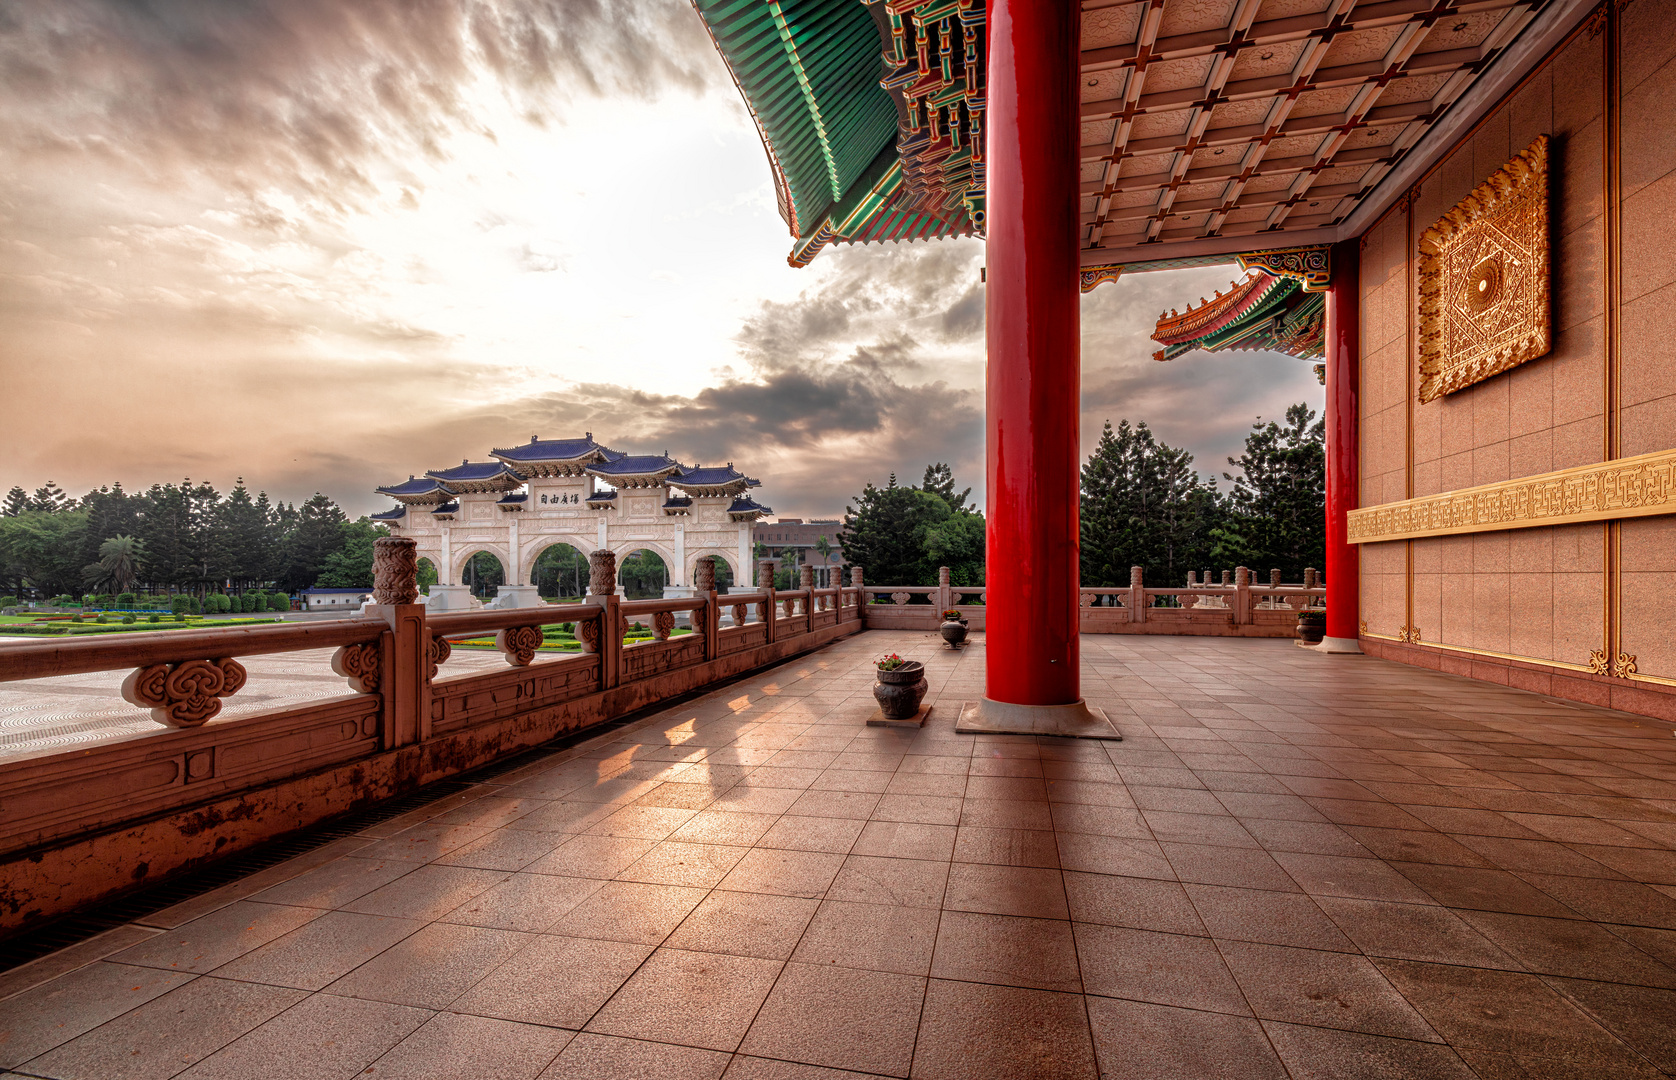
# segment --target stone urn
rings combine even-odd
[[[1297,624],[1297,635],[1299,639],[1309,644],[1318,644],[1323,640],[1325,632],[1325,611],[1317,609],[1307,609],[1299,612]]]
[[[966,641],[968,633],[968,622],[956,611],[952,610],[944,613],[944,620],[939,627],[939,634],[951,649],[959,650]]]
[[[909,661],[894,669],[877,669],[877,682],[873,689],[874,695],[886,720],[911,720],[916,716],[921,702],[928,689],[928,684],[924,676],[924,666],[921,662]]]

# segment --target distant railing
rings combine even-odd
[[[1242,567],[1224,574],[1227,585],[1200,585],[1194,573],[1187,588],[1149,588],[1144,585],[1141,568],[1135,567],[1128,588],[1092,587],[1079,590],[1080,630],[1084,633],[1110,633],[1264,637],[1293,637],[1298,611],[1324,606],[1326,589],[1318,585],[1314,570],[1307,571],[1305,583],[1296,585],[1280,583],[1278,570],[1271,573],[1269,586],[1252,585],[1250,571]],[[863,618],[870,629],[934,629],[942,620],[942,611],[957,608],[973,630],[985,629],[988,601],[983,587],[952,587],[948,569],[941,567],[938,586],[863,586]],[[922,595],[928,602],[914,603]]]
[[[378,601],[361,617],[328,622],[35,641],[0,646],[0,683],[126,669],[120,693],[130,704],[148,709],[159,730],[21,756],[0,767],[0,878],[7,881],[7,905],[0,908],[0,933],[477,766],[862,630],[859,592],[852,588],[716,594],[709,562],[702,559],[691,598],[623,601],[616,593],[612,552],[594,552],[590,594],[583,603],[431,614],[417,599],[411,540],[378,540]],[[334,647],[330,668],[347,681],[348,695],[209,723],[248,682],[241,658]],[[448,677],[453,640],[491,637],[506,667]],[[543,626],[571,622],[582,652],[543,651]],[[624,644],[630,620],[649,622],[652,639]],[[673,634],[679,614],[687,615],[691,633]],[[735,625],[721,626],[724,608]]]

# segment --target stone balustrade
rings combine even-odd
[[[857,588],[715,593],[712,576],[692,598],[626,601],[614,593],[615,559],[596,558],[585,603],[433,614],[416,602],[409,552],[382,550],[412,540],[379,540],[379,587],[365,617],[311,624],[243,627],[30,642],[0,647],[0,683],[101,671],[128,671],[121,695],[152,712],[156,731],[14,759],[0,774],[0,879],[7,883],[0,933],[6,933],[403,793],[814,648],[863,629]],[[241,657],[332,648],[330,667],[345,680],[345,696],[213,722],[223,702],[245,688]],[[507,662],[503,669],[448,677],[453,642],[491,637]],[[543,626],[574,623],[583,653],[542,652]],[[622,632],[636,619],[652,626],[652,640],[625,645]],[[673,634],[677,615],[687,616],[692,633]],[[724,609],[737,625],[721,626]]]

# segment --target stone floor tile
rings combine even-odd
[[[1330,896],[1420,904],[1435,903],[1428,894],[1379,860],[1314,854],[1275,852],[1272,857],[1311,896]]]
[[[1493,867],[1495,863],[1466,846],[1460,841],[1483,839],[1465,836],[1459,840],[1431,830],[1393,829],[1346,824],[1346,831],[1378,857],[1385,860],[1444,865],[1456,867]]]
[[[715,886],[750,849],[742,847],[664,841],[617,875],[619,880],[707,888]]]
[[[1213,942],[1206,938],[1079,923],[1073,926],[1084,991],[1090,994],[1241,1015],[1251,1015],[1251,1011]]]
[[[1181,884],[1170,881],[1065,872],[1064,879],[1071,920],[1171,933],[1209,936]]]
[[[718,812],[779,815],[786,812],[805,792],[795,787],[760,786],[740,784],[716,800],[708,810]]]
[[[551,928],[568,912],[605,884],[597,879],[564,877],[542,874],[518,873],[467,901],[441,918],[445,922],[525,932],[541,932]]]
[[[826,894],[827,899],[833,900],[936,909],[943,905],[951,864],[940,861],[916,860],[852,855],[844,859]]]
[[[99,1026],[23,1066],[25,1073],[68,1080],[163,1080],[201,1060],[308,996],[302,991],[249,984],[207,977],[194,979]]]
[[[1374,854],[1339,826],[1325,822],[1241,817],[1239,822],[1264,849],[1274,853],[1283,851],[1300,853],[1374,859]]]
[[[493,971],[451,1004],[452,1011],[532,1024],[581,1029],[653,951],[652,947],[621,942],[554,936],[541,937]]]
[[[1602,926],[1577,919],[1546,918],[1494,912],[1462,911],[1459,915],[1490,940],[1519,961],[1525,969],[1540,974],[1585,978],[1647,986],[1676,987],[1676,971],[1631,945]]]
[[[1437,1044],[1330,1029],[1264,1021],[1261,1025],[1294,1080],[1338,1080],[1352,1077],[1382,1080],[1478,1080],[1452,1049]]]
[[[1676,851],[1596,845],[1571,844],[1572,850],[1612,869],[1630,879],[1651,884],[1676,885]]]
[[[1227,885],[1281,891],[1299,891],[1299,886],[1269,854],[1260,850],[1199,844],[1165,842],[1160,844],[1178,880],[1202,884]]]
[[[1253,1018],[1117,999],[1093,997],[1086,1000],[1102,1077],[1143,1080],[1287,1080],[1287,1075],[1258,1022]]]
[[[1128,791],[1136,806],[1143,811],[1152,811],[1204,815],[1224,815],[1231,813],[1217,797],[1208,790],[1174,787],[1130,786]]]
[[[357,853],[362,857],[378,860],[389,859],[419,863],[431,862],[470,842],[481,838],[489,833],[490,829],[471,825],[455,825],[430,822],[406,830],[372,845]]]
[[[1676,900],[1652,887],[1627,880],[1596,879],[1522,872],[1517,875],[1585,918],[1606,922],[1676,930]]]
[[[824,894],[844,861],[843,856],[834,853],[755,848],[743,857],[722,880],[717,887],[723,890],[818,898]]]
[[[725,1073],[722,1080],[871,1080],[878,1074],[869,1074],[736,1054]]]
[[[442,1009],[532,940],[531,935],[481,927],[439,923],[426,926],[328,986],[328,992],[341,996],[373,999],[435,1010]]]
[[[936,1080],[1095,1080],[1097,1070],[1087,1016],[1080,996],[1013,987],[933,980],[927,990],[919,1043],[913,1056],[912,1077]]]
[[[779,960],[788,959],[796,948],[805,928],[821,903],[817,900],[760,893],[714,891],[702,901],[665,942],[669,948],[714,952]]]
[[[921,976],[928,974],[938,936],[939,914],[932,909],[825,900],[805,929],[792,959],[800,964],[829,965]]]
[[[719,1080],[728,1064],[730,1056],[715,1051],[600,1035],[583,1034],[576,1037],[540,1076],[538,1080]]]
[[[790,850],[824,852],[842,855],[848,853],[867,824],[864,820],[841,818],[814,818],[789,815],[780,818],[756,842],[757,847]]]
[[[709,810],[695,815],[667,837],[671,841],[739,846],[751,846],[777,821],[777,815]]]
[[[1115,770],[1110,781],[1095,781],[1060,779],[1049,779],[1047,784],[1050,802],[1059,803],[1104,806],[1131,809],[1135,808],[1135,802],[1125,786],[1116,779]]]
[[[1549,984],[1587,1011],[1598,1022],[1665,1073],[1676,1072],[1676,994],[1669,990],[1579,979],[1550,979]]]
[[[853,854],[939,861],[948,861],[953,855],[957,830],[953,825],[921,823],[876,819],[867,823],[849,851]]]
[[[783,966],[779,961],[706,952],[693,952],[659,948],[589,1022],[586,1031],[731,1052],[736,1049]]]
[[[870,818],[882,796],[867,792],[809,790],[802,793],[786,812],[795,816],[865,820]]]
[[[650,851],[658,842],[649,839],[590,835],[577,835],[547,855],[526,866],[524,872],[609,880]]]
[[[1208,931],[1215,938],[1336,951],[1353,952],[1356,948],[1309,897],[1302,894],[1195,884],[1187,884],[1184,888]]]
[[[1449,909],[1437,905],[1395,903],[1333,897],[1316,897],[1316,902],[1366,955],[1466,966],[1520,970],[1522,965]]]
[[[1061,871],[1049,868],[1002,866],[987,864],[953,863],[950,868],[947,891],[942,904],[946,909],[1051,919],[1069,919],[1069,914]]]
[[[434,1014],[426,1010],[384,1002],[315,994],[180,1074],[183,1080],[263,1080],[277,1076],[290,1080],[339,1080],[359,1074],[362,1069],[412,1033]]]
[[[657,945],[679,925],[706,895],[705,889],[619,881],[605,883],[595,892],[563,916],[549,931],[565,935],[621,941],[647,945]]]
[[[818,774],[807,787],[819,791],[842,791],[871,794],[884,794],[891,782],[893,773],[831,768]]]
[[[438,918],[508,877],[507,873],[464,867],[426,865],[342,906],[344,911],[398,918],[428,920]]]
[[[952,855],[953,860],[970,863],[986,863],[1000,865],[1056,868],[1060,865],[1056,834],[1050,830],[1000,829],[961,825],[958,830]]]
[[[543,1071],[575,1036],[572,1031],[464,1014],[446,1012],[437,1014],[374,1063],[368,1075],[387,1080],[532,1080]]]
[[[958,797],[948,797],[929,795],[883,794],[872,810],[871,819],[877,821],[919,823],[952,827],[958,824],[961,818],[962,799]]]
[[[621,808],[612,814],[596,822],[588,828],[587,834],[616,837],[629,837],[648,840],[663,840],[693,816],[696,811],[687,809],[630,805]]]
[[[1377,966],[1427,1021],[1452,1047],[1506,1052],[1521,1056],[1567,1060],[1586,1066],[1603,1068],[1635,1063],[1640,1059],[1630,1048],[1536,975],[1393,960],[1376,960]]]
[[[1057,836],[1059,864],[1063,869],[1116,876],[1141,877],[1176,880],[1176,873],[1159,844],[1152,840],[1060,832]]]
[[[522,831],[501,828],[461,845],[436,861],[442,865],[473,867],[487,870],[514,871],[520,870],[551,852],[572,838],[570,833]]]
[[[1218,948],[1258,1018],[1431,1042],[1442,1040],[1365,956],[1223,940]]]
[[[1555,841],[1461,835],[1459,841],[1500,868],[1520,872],[1546,873],[1603,879],[1619,879],[1622,875],[1593,859],[1585,857],[1564,844]]]
[[[344,912],[326,912],[318,918],[218,968],[214,973],[225,978],[311,990],[321,989],[425,926],[420,921]]]
[[[1388,864],[1422,888],[1439,903],[1452,908],[1507,912],[1530,915],[1558,917],[1576,917],[1574,911],[1551,896],[1512,874],[1501,870],[1394,862]]]
[[[595,824],[616,811],[614,806],[594,801],[575,801],[566,799],[547,803],[507,823],[504,827],[516,831],[556,832],[571,835],[585,832]]]
[[[327,909],[337,908],[369,893],[413,871],[413,864],[392,860],[368,860],[351,856],[331,862],[255,894],[250,899],[268,903]]]
[[[936,953],[931,965],[932,978],[996,984],[1081,994],[1082,988],[1076,950],[1070,923],[1062,921],[953,911],[944,911],[936,930]],[[891,918],[900,917],[901,911],[892,911]]]
[[[320,909],[293,907],[248,901],[238,901],[108,957],[111,961],[196,973],[207,972],[269,942],[320,916]]]
[[[919,1027],[926,980],[920,977],[826,966],[788,963],[740,1046],[742,1053],[834,1068],[901,1077],[907,1076]]]

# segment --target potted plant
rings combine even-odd
[[[920,704],[928,689],[923,663],[905,659],[892,652],[876,659],[877,682],[872,691],[886,720],[912,720],[918,712]]]
[[[956,607],[942,611],[943,620],[939,628],[940,635],[951,649],[959,650],[966,640],[968,633],[967,620]]]
[[[1325,609],[1306,609],[1299,611],[1297,623],[1297,637],[1308,644],[1317,644],[1322,641],[1325,633]]]

